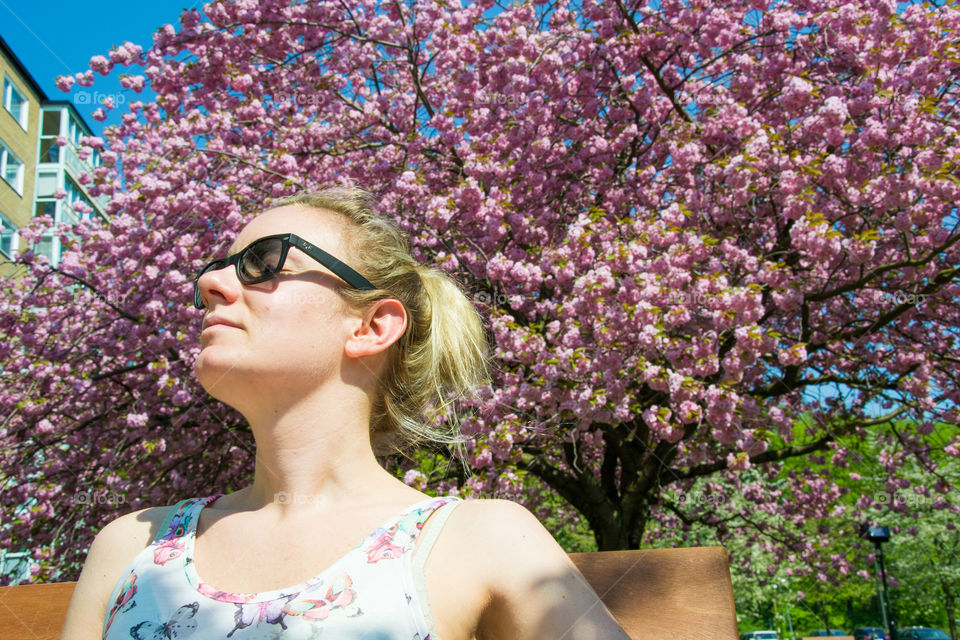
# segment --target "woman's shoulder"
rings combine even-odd
[[[476,566],[488,568],[495,573],[498,566],[515,566],[518,561],[525,567],[534,562],[545,562],[555,566],[566,561],[566,554],[534,514],[521,504],[506,499],[471,499],[462,501],[451,514],[443,533],[449,546],[471,550],[478,561]]]
[[[126,569],[139,553],[148,547],[175,505],[167,505],[140,509],[114,518],[97,533],[87,553],[84,564],[73,593],[64,626],[63,637],[78,637],[102,626],[112,592],[122,578]]]
[[[435,597],[438,607],[438,627],[441,637],[513,637],[517,638],[566,637],[573,639],[602,637],[629,640],[600,602],[596,594],[562,548],[534,514],[518,503],[499,498],[462,501],[452,512],[428,561],[427,574],[432,605]]]
[[[118,516],[106,524],[99,532],[94,542],[115,549],[120,553],[132,549],[141,550],[150,544],[159,532],[161,527],[181,501],[170,505],[147,507]]]
[[[503,533],[502,528],[504,524],[511,524],[523,527],[543,528],[536,516],[524,506],[514,501],[503,499],[467,499],[459,501],[459,505],[456,509],[457,517],[460,521],[478,529],[478,532],[493,534]]]

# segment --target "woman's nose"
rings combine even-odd
[[[241,284],[238,279],[234,265],[228,264],[218,269],[212,269],[202,274],[197,281],[200,296],[204,307],[208,309],[219,300],[228,304],[236,300],[239,296]]]

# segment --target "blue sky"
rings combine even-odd
[[[111,48],[128,40],[148,49],[152,43],[152,33],[165,24],[178,25],[180,15],[184,9],[201,7],[203,1],[185,0],[153,0],[149,2],[135,2],[115,0],[101,0],[91,3],[70,2],[63,0],[44,2],[33,0],[0,0],[0,34],[51,100],[71,100],[71,95],[60,91],[54,84],[56,76],[85,71],[92,55],[106,55]],[[134,94],[121,88],[118,79],[121,70],[117,69],[107,79],[95,73],[96,81],[89,91],[98,91],[103,94],[125,94],[127,103],[135,99]],[[124,105],[120,105],[103,124],[89,117],[96,105],[75,102],[75,106],[96,135],[101,133],[104,125],[119,121],[119,115],[127,111]],[[134,67],[128,70],[135,73],[140,68]]]

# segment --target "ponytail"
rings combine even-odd
[[[407,326],[401,338],[390,347],[391,353],[380,376],[378,393],[371,409],[371,437],[376,449],[390,448],[398,452],[428,442],[459,446],[464,441],[459,429],[460,417],[446,409],[458,398],[472,393],[490,381],[486,338],[480,316],[459,284],[442,270],[418,263],[411,255],[409,238],[391,222],[375,212],[373,196],[359,188],[333,188],[314,193],[306,193],[282,200],[272,206],[298,205],[339,215],[353,225],[346,257],[354,268],[376,286],[377,290],[362,290],[341,286],[340,292],[347,304],[360,312],[381,299],[398,299],[407,312]],[[427,412],[433,410],[448,413],[444,427],[427,424]]]

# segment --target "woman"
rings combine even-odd
[[[257,444],[253,484],[241,490],[138,511],[112,521],[96,536],[77,584],[61,639],[128,638],[310,638],[415,640],[628,638],[560,548],[530,512],[511,501],[427,497],[379,467],[372,443],[391,437],[397,447],[429,439],[452,442],[452,435],[433,431],[420,422],[425,409],[487,380],[483,332],[477,312],[453,281],[442,272],[419,265],[410,255],[409,242],[393,225],[375,215],[369,193],[338,189],[293,197],[259,215],[242,230],[226,258],[209,263],[195,282],[195,305],[205,310],[195,374],[209,394],[237,409],[248,420]]]

